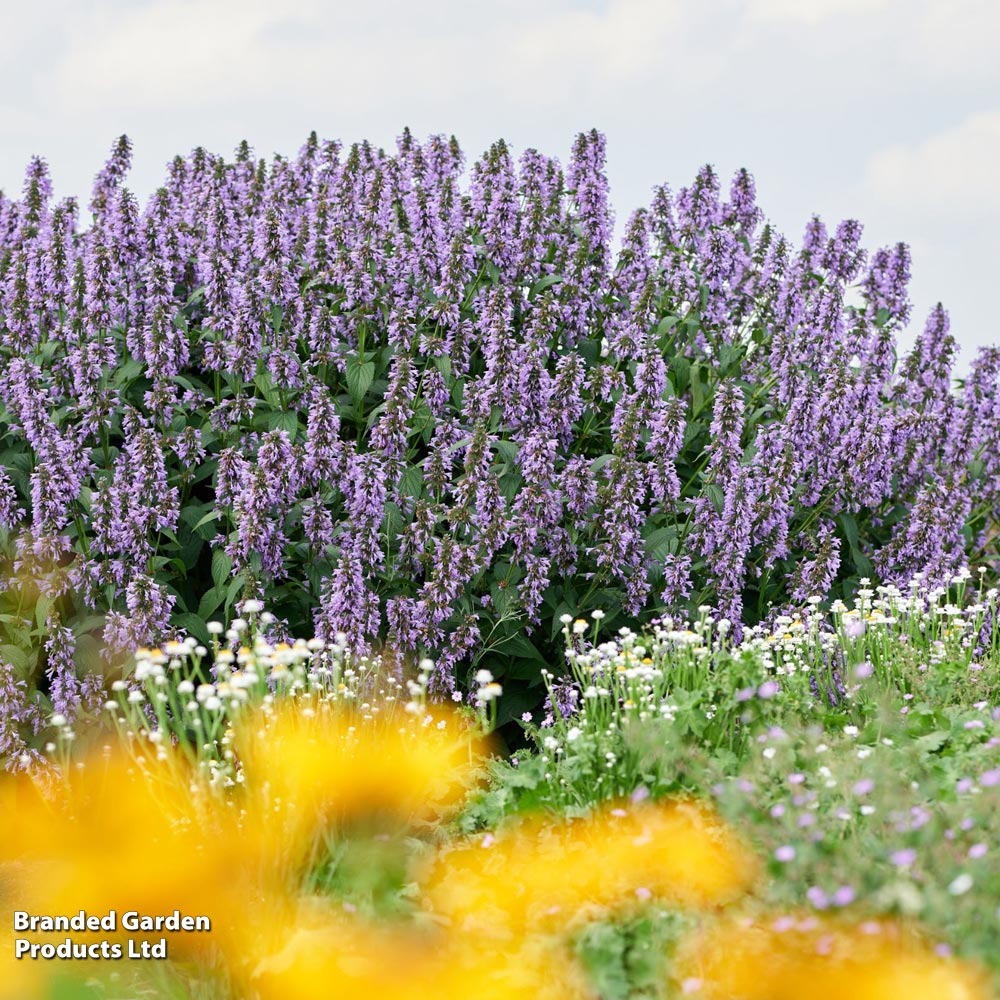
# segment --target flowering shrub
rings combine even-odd
[[[814,218],[798,248],[761,220],[751,175],[740,170],[726,194],[710,167],[676,194],[663,187],[630,217],[615,259],[602,135],[578,135],[567,167],[530,149],[519,160],[499,141],[462,177],[464,158],[455,141],[433,136],[422,146],[406,131],[393,152],[309,139],[295,158],[256,162],[245,143],[231,162],[200,149],[176,159],[144,210],[123,184],[132,151],[124,136],[96,180],[85,229],[75,199],[53,202],[47,164],[32,160],[21,200],[0,199],[0,547],[13,576],[0,604],[0,755],[17,760],[51,708],[68,716],[99,703],[105,663],[182,626],[198,634],[209,616],[228,617],[237,598],[266,598],[285,634],[345,635],[358,653],[383,646],[437,661],[431,687],[445,694],[487,668],[507,689],[501,722],[538,702],[541,666],[556,658],[560,615],[604,608],[612,625],[711,603],[738,628],[779,607],[875,573],[894,581],[921,569],[939,578],[990,547],[1000,481],[1000,418],[995,403],[1000,350],[981,352],[960,396],[950,392],[954,345],[943,308],[933,310],[911,354],[897,366],[894,336],[909,320],[907,246],[864,252],[859,223],[847,220],[830,233]]]

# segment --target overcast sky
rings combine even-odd
[[[28,158],[36,152],[48,158],[58,194],[86,194],[115,137],[125,131],[136,146],[130,185],[143,199],[160,183],[168,159],[199,144],[227,155],[244,136],[260,155],[294,154],[310,131],[349,142],[366,138],[389,149],[405,124],[420,138],[437,131],[456,135],[470,161],[502,136],[519,152],[529,145],[565,161],[575,133],[595,127],[607,134],[612,199],[620,225],[659,182],[682,187],[708,161],[727,178],[741,165],[755,174],[760,205],[781,230],[798,239],[809,216],[818,212],[831,227],[845,216],[864,222],[868,247],[904,240],[913,246],[914,326],[940,298],[950,311],[964,369],[979,345],[1000,341],[994,306],[1000,266],[1000,0],[492,0],[322,2],[318,0],[41,0],[6,7],[0,35],[0,189],[17,193]]]

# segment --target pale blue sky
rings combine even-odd
[[[85,195],[115,136],[126,131],[136,144],[131,186],[144,198],[158,185],[168,159],[199,144],[227,154],[245,136],[261,155],[295,152],[310,130],[349,142],[364,137],[389,148],[405,124],[417,134],[454,133],[471,160],[502,135],[519,151],[529,145],[565,159],[575,132],[596,126],[607,134],[612,200],[622,223],[657,183],[687,184],[701,163],[710,162],[727,178],[740,165],[755,173],[761,207],[780,228],[797,239],[813,211],[832,225],[847,215],[863,220],[869,247],[902,239],[913,245],[915,326],[939,298],[950,311],[965,367],[979,344],[1000,342],[993,301],[998,286],[1000,210],[1000,4],[997,0],[572,0],[323,3],[319,0],[107,0],[89,4],[58,0],[19,5],[5,14],[0,46],[0,189],[17,192],[30,154],[48,157],[58,193]]]

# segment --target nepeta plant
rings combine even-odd
[[[505,718],[541,699],[540,666],[558,661],[559,617],[601,607],[614,625],[710,603],[737,624],[873,574],[900,582],[919,569],[940,578],[992,551],[1000,432],[995,405],[1000,352],[983,351],[960,395],[950,389],[954,343],[939,307],[903,364],[896,365],[895,334],[908,320],[906,245],[865,253],[857,221],[829,232],[814,218],[798,248],[761,220],[751,175],[740,170],[726,194],[710,167],[676,194],[664,187],[630,217],[615,257],[602,135],[578,135],[567,168],[531,149],[518,159],[499,141],[467,173],[457,142],[435,135],[422,145],[405,131],[393,152],[309,139],[294,159],[255,160],[245,143],[231,162],[200,149],[176,159],[144,210],[123,184],[132,150],[123,136],[96,181],[86,227],[75,199],[54,202],[46,163],[33,159],[20,200],[0,198],[0,543],[10,571],[0,613],[8,754],[25,744],[38,703],[100,700],[100,674],[135,646],[199,624],[245,598],[265,598],[286,633],[346,634],[359,654],[383,645],[436,659],[435,689],[445,693],[486,667],[505,684]]]

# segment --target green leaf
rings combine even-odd
[[[509,609],[512,598],[510,587],[502,588],[497,584],[491,585],[491,601],[494,611],[499,617],[503,617]]]
[[[532,642],[520,633],[516,632],[494,647],[493,652],[500,653],[504,655],[536,661],[542,664],[547,664],[547,660]],[[507,675],[511,675],[508,670]]]
[[[166,527],[160,528],[160,534],[164,536],[172,543],[174,547],[179,547],[180,543],[174,532],[170,529]]]
[[[529,292],[528,298],[530,302],[534,301],[536,297],[548,288],[558,283],[561,283],[564,279],[561,274],[551,274],[542,278],[533,285]]]
[[[591,462],[590,469],[592,474],[595,474],[602,470],[607,464],[613,460],[615,456],[612,454],[604,454],[595,459]]]
[[[555,609],[551,617],[551,628],[550,641],[554,640],[556,636],[560,634],[563,628],[563,624],[560,620],[564,614],[568,614],[572,617],[575,616],[576,608],[563,601]]]
[[[731,344],[723,344],[720,349],[718,355],[718,359],[722,374],[726,374],[730,368],[740,360],[743,351],[738,347]]]
[[[225,608],[227,613],[233,604],[237,595],[245,585],[246,581],[244,572],[239,572],[232,580],[230,584],[226,595]]]
[[[295,410],[279,411],[274,416],[274,425],[272,429],[277,430],[284,430],[288,435],[291,442],[294,443],[298,429],[298,414]]]
[[[269,315],[269,322],[272,329],[276,334],[281,328],[284,312],[281,306],[276,304],[272,306]]]
[[[128,385],[145,372],[145,365],[142,361],[132,358],[117,368],[112,379],[113,385],[120,388]]]
[[[524,711],[537,707],[539,699],[535,692],[528,689],[513,688],[515,689],[505,690],[499,701],[498,708],[497,725],[501,726],[521,716]]]
[[[101,657],[101,651],[103,644],[100,639],[87,632],[77,636],[73,657],[77,669],[84,675],[96,673],[101,674],[106,668]]]
[[[837,515],[836,520],[846,538],[854,564],[859,576],[872,576],[874,571],[873,563],[860,549],[858,525],[853,515],[845,511]]]
[[[99,628],[103,629],[105,622],[105,616],[98,614],[85,616],[79,619],[74,620],[72,626],[74,634],[78,641],[82,636]]]
[[[209,620],[211,616],[220,606],[225,596],[225,592],[222,588],[217,586],[203,595],[199,603],[197,613],[198,617],[205,621]]]
[[[692,415],[695,416],[701,411],[705,403],[705,394],[704,387],[699,376],[700,367],[697,362],[690,365],[690,387],[692,398]]]
[[[15,668],[17,672],[23,676],[31,672],[33,668],[37,654],[18,646],[11,644],[2,644],[0,648],[0,660],[4,660]]]
[[[350,396],[356,401],[362,400],[374,380],[375,372],[375,364],[371,361],[362,363],[357,359],[352,359],[347,366],[346,375]]]
[[[207,647],[210,643],[210,635],[208,631],[204,620],[199,615],[186,612],[172,616],[174,623],[179,627],[184,629]]]
[[[491,442],[501,457],[512,466],[515,465],[519,449],[517,443],[504,439],[498,439]]]
[[[668,373],[674,385],[677,395],[680,395],[686,391],[690,382],[690,371],[691,365],[687,358],[681,357],[675,357],[672,362]]]
[[[189,391],[197,391],[196,387],[190,379],[180,375],[170,376],[170,381]]]
[[[423,491],[423,479],[421,469],[415,465],[410,465],[403,473],[400,479],[399,486],[400,493],[406,496],[419,497]]]
[[[680,317],[673,315],[668,315],[659,321],[655,330],[655,335],[658,340],[662,340],[680,321]]]
[[[514,788],[536,789],[544,776],[540,773],[540,768],[536,763],[538,757],[532,757],[524,760],[518,768],[504,767],[501,779],[504,786]]]
[[[207,540],[214,536],[215,530],[211,525],[221,517],[221,511],[213,509],[202,516],[192,528],[193,532],[203,539]]]
[[[914,741],[916,747],[926,753],[933,753],[943,748],[948,742],[950,738],[949,732],[942,730],[937,730],[926,734],[918,738]]]
[[[280,407],[280,398],[279,394],[275,388],[269,371],[265,370],[256,376],[254,380],[254,385],[264,400],[274,407]]]
[[[712,502],[717,514],[722,515],[725,503],[724,494],[721,488],[716,483],[708,483],[704,488],[706,493]]]
[[[231,575],[233,566],[231,558],[223,549],[219,548],[214,551],[212,557],[212,576],[215,587],[222,588],[226,581]]]
[[[329,274],[320,274],[306,282],[302,289],[303,293],[311,291],[330,292],[338,292],[341,288],[331,282]]]
[[[398,506],[391,501],[387,501],[384,506],[384,510],[382,528],[384,535],[391,540],[399,537],[403,526],[403,520],[401,512]]]
[[[37,600],[35,608],[35,620],[38,627],[42,629],[54,604],[54,600],[50,597],[44,594],[40,594]]]
[[[654,530],[645,540],[645,547],[648,560],[656,564],[662,563],[669,551],[672,542],[677,538],[677,525],[670,525]]]
[[[437,356],[432,360],[435,366],[446,379],[451,377],[452,373],[451,357],[446,354]]]

